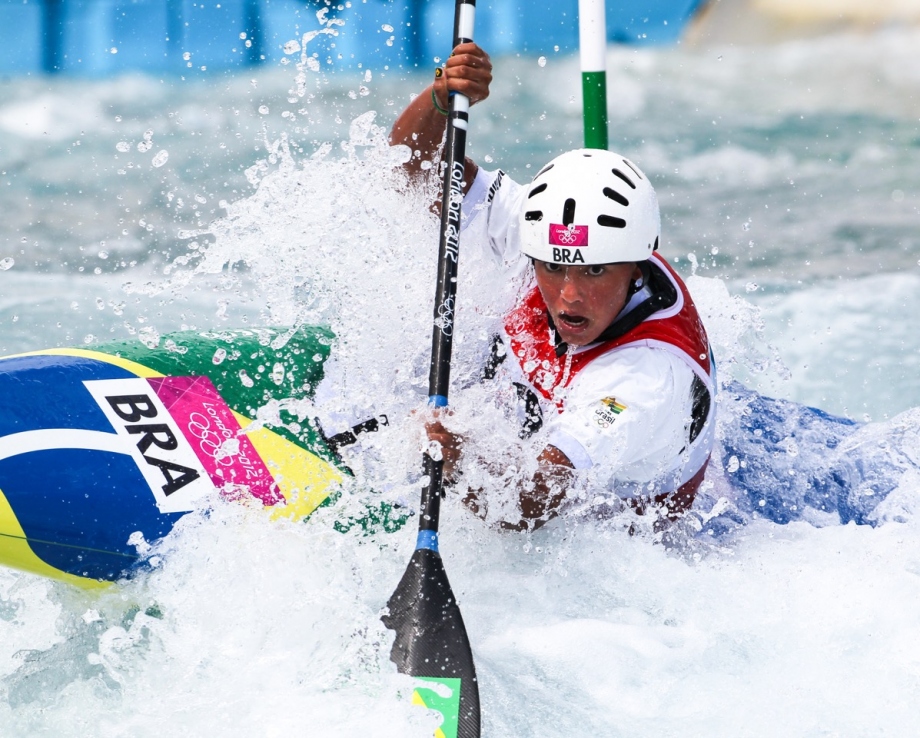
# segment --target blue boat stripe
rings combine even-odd
[[[448,404],[448,400],[446,396],[440,395],[431,395],[428,401],[429,405],[432,405],[436,407],[446,407]]]
[[[427,549],[439,554],[438,541],[438,535],[437,531],[425,530],[420,530],[418,534],[416,549]]]

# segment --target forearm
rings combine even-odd
[[[538,456],[538,465],[533,474],[522,474],[510,481],[517,502],[515,514],[499,515],[499,524],[503,529],[520,531],[537,529],[556,517],[574,479],[574,470],[568,458],[556,448],[549,446]],[[466,487],[464,501],[476,515],[486,518],[486,512],[483,506],[485,496],[483,488],[474,489]],[[484,464],[493,480],[501,479],[504,470]]]
[[[422,162],[431,162],[442,145],[448,119],[435,108],[432,98],[433,85],[428,85],[405,109],[396,121],[391,131],[389,140],[391,145],[407,145],[413,153],[405,167],[412,177],[420,176],[422,169]]]
[[[450,94],[455,93],[465,95],[472,106],[488,97],[492,74],[491,58],[480,48],[471,42],[457,47],[436,74],[435,80],[413,99],[396,120],[390,135],[390,145],[407,145],[413,153],[405,167],[411,178],[420,178],[428,167],[423,167],[425,162],[431,162],[437,155],[444,141],[448,118],[443,111],[449,110]],[[466,192],[472,183],[478,167],[468,158],[465,163]]]
[[[552,468],[542,468],[529,480],[525,480],[519,485],[518,494],[521,516],[519,521],[501,521],[501,527],[508,530],[524,531],[529,529],[534,530],[543,526],[557,515],[560,505],[564,501],[571,478],[570,470],[557,467]]]

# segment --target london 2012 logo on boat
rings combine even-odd
[[[217,489],[244,486],[250,495],[271,506],[283,499],[270,472],[226,404],[206,377],[158,377],[84,381],[84,385],[107,417],[116,433],[125,441],[125,449],[135,460],[162,512],[183,512],[193,509],[197,499]]]

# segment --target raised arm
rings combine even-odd
[[[423,176],[422,162],[431,161],[442,145],[447,121],[446,113],[440,112],[449,109],[449,92],[458,92],[467,96],[473,105],[487,98],[492,77],[492,65],[488,54],[474,43],[466,43],[456,47],[431,85],[425,88],[404,110],[394,124],[390,136],[391,145],[408,145],[414,153],[406,167],[412,177]],[[467,187],[472,181],[478,168],[469,158],[466,163],[466,177]]]

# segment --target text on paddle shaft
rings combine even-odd
[[[148,395],[121,395],[104,397],[115,414],[124,422],[127,433],[140,436],[136,445],[148,465],[158,468],[166,482],[162,486],[163,493],[168,496],[199,478],[199,472],[195,469],[164,459],[153,456],[148,453],[154,447],[153,451],[175,451],[178,447],[178,440],[172,429],[166,423],[149,423],[140,421],[158,418],[157,406]]]
[[[450,177],[450,184],[448,196],[448,211],[447,226],[445,232],[445,245],[446,255],[452,262],[456,263],[458,259],[461,216],[461,210],[463,195],[464,161],[454,162]]]

